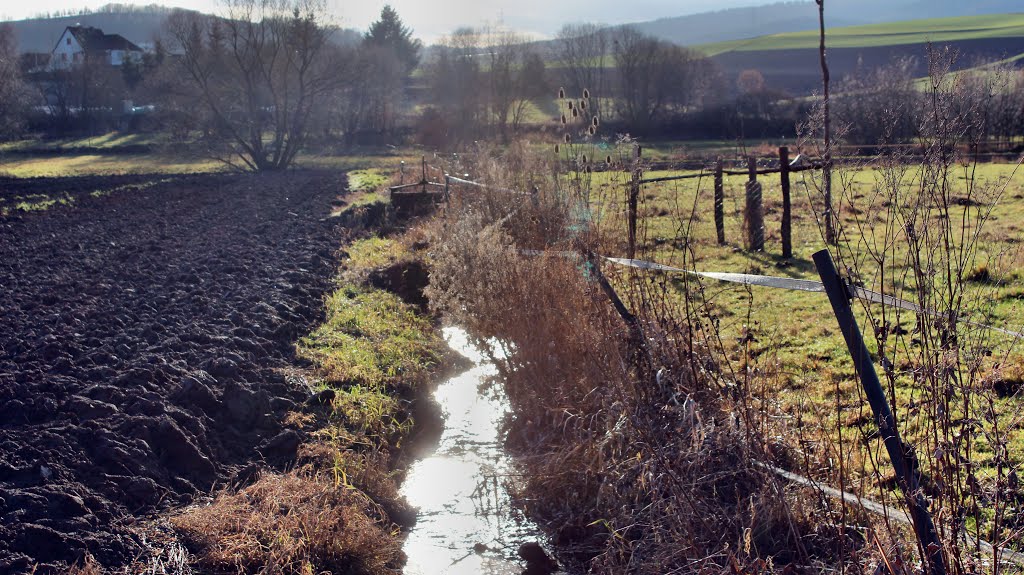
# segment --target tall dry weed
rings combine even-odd
[[[623,302],[618,312],[603,281],[611,276],[598,259],[585,257],[617,245],[617,238],[603,236],[594,212],[587,167],[573,159],[589,152],[571,149],[569,174],[515,147],[503,155],[490,155],[465,168],[498,188],[531,185],[536,191],[522,196],[495,190],[457,190],[446,212],[433,225],[430,305],[473,333],[485,346],[500,342],[500,353],[494,353],[515,411],[509,437],[529,473],[520,487],[525,507],[546,525],[567,560],[596,573],[647,573],[768,570],[773,566],[820,564],[828,560],[832,545],[814,545],[815,540],[833,540],[836,534],[817,530],[808,519],[816,505],[793,506],[786,487],[753,462],[762,456],[762,440],[720,380],[714,359],[703,339],[694,335],[699,306],[679,305],[670,283],[628,273],[610,277]]]
[[[1008,367],[1016,342],[979,325],[993,322],[987,314],[994,294],[991,276],[1005,254],[984,252],[981,242],[1006,191],[1009,180],[984,183],[975,175],[982,169],[977,153],[988,141],[985,105],[990,95],[971,75],[950,73],[956,55],[939,49],[930,51],[928,87],[911,114],[882,120],[878,144],[886,144],[909,120],[916,134],[916,149],[880,147],[881,153],[860,163],[840,166],[835,179],[841,224],[832,257],[851,282],[917,304],[924,312],[864,304],[865,332],[874,339],[878,370],[907,448],[943,544],[942,555],[948,573],[1002,572],[999,547],[1019,536],[1024,525],[1014,502],[1022,498],[1012,479],[1020,465],[1020,454],[1011,454],[1008,422],[1020,418],[1020,406],[1002,401],[993,384]],[[852,432],[836,421],[872,421],[862,392],[849,399],[836,388],[836,412],[822,419],[821,438],[831,438],[807,468],[826,469],[832,483],[901,508],[907,503],[895,488],[890,462],[879,450],[875,425],[860,425]],[[898,570],[909,573],[917,559],[927,554],[901,528],[875,521],[879,536],[891,546]],[[875,176],[866,189],[854,181],[853,174],[870,170]],[[853,524],[840,507],[832,519],[843,527]],[[981,541],[994,542],[997,550],[984,546]]]

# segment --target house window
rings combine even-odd
[[[67,60],[67,53],[61,53],[61,57],[62,61],[66,62]]]
[[[66,39],[66,45],[70,46],[71,44],[71,38],[69,37],[67,38]]]

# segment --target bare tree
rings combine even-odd
[[[347,144],[353,144],[361,132],[369,128],[370,118],[374,115],[372,97],[376,80],[373,76],[373,63],[370,58],[370,52],[363,45],[348,47],[332,47],[342,53],[333,58],[338,64],[336,72],[349,80],[328,95],[322,111],[325,117],[319,122],[327,133],[334,127],[340,128]]]
[[[488,33],[485,38],[488,67],[487,77],[489,81],[488,101],[490,105],[491,116],[503,140],[508,141],[510,132],[518,129],[529,103],[547,91],[544,70],[544,63],[526,37],[514,33],[501,31]]]
[[[608,98],[606,70],[609,64],[609,33],[606,28],[590,23],[565,25],[558,33],[556,46],[557,56],[563,67],[566,88],[573,97],[579,97],[585,88],[591,95],[590,100],[595,112],[600,116],[605,115]]]
[[[835,117],[844,140],[859,144],[899,143],[908,141],[916,135],[916,115],[921,104],[921,94],[914,84],[916,63],[911,57],[897,59],[885,66],[869,70],[858,69],[854,73],[843,78],[833,99]],[[876,121],[862,121],[866,118],[871,118]]]
[[[328,31],[322,5],[312,0],[228,0],[226,17],[218,18],[180,11],[174,13],[168,18],[167,30],[173,47],[182,53],[181,63],[188,79],[200,94],[202,104],[211,115],[227,146],[219,158],[230,165],[255,171],[285,170],[292,163],[305,143],[312,112],[339,83],[339,77],[328,57],[332,52],[326,50]]]
[[[96,133],[113,128],[128,94],[122,71],[109,65],[103,53],[87,53],[68,68],[50,70],[36,75],[34,82],[47,107],[53,128],[59,133],[76,132]]]
[[[436,58],[429,65],[431,98],[436,107],[428,110],[429,115],[435,118],[440,125],[433,129],[443,132],[449,142],[466,141],[475,137],[487,122],[487,102],[483,88],[485,82],[478,55],[479,51],[480,35],[472,28],[461,28],[441,41],[436,51]]]
[[[695,100],[706,80],[705,57],[691,50],[647,36],[629,27],[623,27],[616,35],[611,47],[618,74],[618,116],[635,130],[642,131],[649,129],[664,115],[672,109],[684,109]]]
[[[136,95],[143,101],[155,104],[155,110],[152,119],[155,124],[164,129],[179,141],[186,141],[194,131],[203,130],[206,136],[210,136],[215,124],[212,114],[206,106],[196,106],[196,102],[202,102],[202,94],[195,82],[181,81],[187,74],[179,60],[172,57],[163,57],[153,62],[136,90]]]
[[[28,88],[22,78],[18,63],[18,57],[14,31],[10,24],[0,25],[0,137],[5,138],[15,135],[22,124],[28,106],[29,96]]]

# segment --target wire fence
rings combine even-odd
[[[647,272],[682,274],[694,277],[744,285],[827,294],[833,306],[834,314],[846,340],[879,427],[879,432],[888,451],[909,511],[900,510],[834,488],[795,473],[761,462],[755,464],[791,482],[813,488],[830,497],[859,506],[867,511],[914,527],[924,549],[937,549],[941,546],[918,482],[917,472],[904,459],[907,447],[899,436],[895,418],[877,378],[872,358],[865,345],[849,305],[853,299],[935,317],[947,318],[945,314],[887,294],[867,289],[841,277],[835,269],[829,250],[818,251],[814,258],[821,280],[771,276],[754,274],[686,269],[633,258],[631,245],[630,257],[623,258],[568,251],[520,250],[526,256],[551,256],[589,261],[599,260],[618,266]],[[793,164],[787,161],[788,150],[780,148],[781,168],[756,170],[752,159],[746,172],[731,172],[750,176],[753,181],[757,174],[781,174],[785,177],[791,171],[821,169],[820,163]],[[444,195],[448,197],[452,184],[524,196],[535,196],[537,192],[523,192],[444,174]],[[1024,567],[1024,554],[1001,546],[996,546],[962,531],[964,536],[989,553],[997,552],[1003,562]],[[957,322],[974,327],[991,330],[1016,339],[1024,338],[1023,332],[961,318],[952,318]],[[703,177],[706,173],[644,180],[635,175],[630,185]],[[720,183],[719,178],[728,172],[722,168],[723,161],[716,162],[716,193]],[[610,295],[617,308],[623,306],[609,284]],[[628,324],[632,315],[623,308],[620,313]],[[933,550],[931,559],[941,561],[941,553]],[[629,211],[635,219],[635,209]],[[635,226],[630,231],[635,235]]]

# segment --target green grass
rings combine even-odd
[[[19,198],[15,198],[15,202],[11,207],[4,206],[0,206],[0,214],[4,215],[16,211],[25,212],[40,211],[44,211],[56,205],[72,205],[75,199],[65,194],[52,197],[45,194],[32,194]]]
[[[298,343],[298,354],[313,362],[328,380],[345,387],[381,388],[390,384],[409,383],[437,362],[437,341],[431,322],[391,293],[355,283],[350,279],[369,269],[384,265],[401,256],[400,243],[389,239],[371,238],[355,242],[346,248],[350,255],[345,264],[348,271],[339,288],[325,300],[327,315],[325,322]]]
[[[181,146],[163,146],[167,139],[158,135],[112,132],[99,136],[53,140],[40,140],[34,139],[0,143],[0,174],[12,177],[49,177],[127,174],[177,174],[219,172],[229,169],[221,162],[204,154],[181,150]],[[418,168],[422,152],[406,147],[363,147],[350,149],[306,150],[297,157],[295,167],[302,168],[352,171],[353,190],[368,189],[386,184],[384,173],[390,173],[399,162],[404,161],[411,172]],[[152,145],[151,151],[143,152],[119,153],[119,148],[136,145]],[[54,150],[61,150],[60,155],[55,155]],[[95,153],[98,148],[103,153]]]
[[[44,140],[29,139],[7,142],[0,144],[0,153],[8,151],[54,150],[72,150],[79,148],[113,149],[121,146],[154,145],[168,144],[169,140],[165,135],[152,133],[126,133],[115,131],[104,134],[84,137],[52,139]]]
[[[379,168],[371,168],[369,169],[355,170],[348,172],[349,190],[355,192],[369,192],[381,190],[389,183],[389,176],[385,174],[383,170]]]
[[[856,438],[869,428],[855,418],[859,392],[853,366],[826,297],[822,294],[743,286],[703,280],[708,309],[717,316],[727,358],[735,367],[750,366],[757,406],[791,420],[802,417],[833,435],[841,424],[845,438]],[[641,204],[643,251],[638,257],[672,265],[684,264],[682,246],[674,243],[688,227],[687,249],[692,251],[692,267],[704,271],[742,272],[817,280],[811,254],[824,247],[801,175],[793,175],[793,261],[781,259],[780,230],[781,198],[777,176],[763,176],[767,248],[763,253],[743,250],[741,231],[745,176],[725,176],[725,225],[727,245],[717,246],[713,216],[713,177],[644,186]],[[982,234],[976,268],[984,281],[971,282],[970,290],[978,300],[979,321],[1016,330],[1024,328],[1024,236],[1024,173],[1017,173]],[[602,225],[615,230],[624,229],[623,175],[615,173],[595,174],[595,207],[600,204]],[[1000,400],[1004,429],[1012,429],[1010,454],[1017,465],[1024,461],[1024,440],[1019,397]],[[867,169],[845,174],[850,178],[850,194],[863,209],[878,173]],[[1024,351],[1012,347],[1013,341],[992,333],[995,357],[1007,352],[1010,370],[1024,366]],[[1015,166],[984,163],[975,174],[979,182],[993,184],[1008,180]],[[899,413],[906,413],[909,405],[922,401],[921,390],[905,381],[897,391]],[[847,208],[843,213],[844,226],[851,230],[855,220],[879,217],[868,210],[857,214]],[[902,422],[908,437],[915,438],[924,422],[910,417]],[[872,350],[876,349],[864,311],[857,305],[857,316]],[[737,343],[746,331],[757,338],[748,348]],[[681,303],[685,287],[681,277],[672,279]],[[903,313],[902,326],[913,331],[913,314]],[[679,175],[683,172],[648,172],[645,177]],[[979,461],[987,461],[992,454],[980,453]],[[836,414],[837,400],[844,408],[844,413]]]
[[[5,216],[15,212],[24,212],[43,211],[56,206],[74,206],[76,199],[67,193],[52,194],[44,193],[15,196],[8,200],[0,198],[0,215]],[[90,192],[90,197],[100,197],[128,190],[139,190],[170,181],[167,179],[156,179],[151,181],[132,184],[127,184],[106,189],[101,189]]]
[[[9,157],[0,160],[0,174],[12,177],[52,177],[123,174],[176,174],[201,173],[221,171],[225,169],[223,164],[214,160],[198,156],[193,157],[174,154],[152,153],[148,154],[115,155],[69,154],[58,157],[29,157],[17,156],[13,159]]]
[[[313,360],[332,381],[342,382],[346,385],[380,386],[397,380],[408,374],[430,366],[430,323],[418,315],[395,295],[379,290],[347,286],[332,294],[326,302],[328,318],[325,323],[300,342],[299,347],[300,356]]]
[[[311,362],[320,378],[319,388],[335,390],[335,397],[325,425],[316,434],[319,440],[338,452],[334,467],[336,481],[347,482],[346,476],[355,474],[352,465],[359,465],[359,458],[343,454],[360,445],[375,448],[388,445],[398,445],[413,426],[400,397],[425,381],[432,368],[440,362],[441,341],[430,321],[392,293],[366,286],[360,278],[384,261],[378,254],[385,251],[395,253],[400,252],[399,242],[377,238],[355,241],[345,249],[351,254],[344,263],[345,272],[339,276],[339,288],[325,299],[326,320],[296,344],[298,356]]]
[[[826,33],[827,45],[831,48],[857,48],[937,42],[946,42],[992,38],[1024,37],[1024,14],[996,14],[990,15],[927,19],[835,28],[828,29]],[[755,51],[793,49],[817,49],[819,40],[815,30],[769,35],[748,39],[702,45],[697,48],[710,55],[733,51]]]
[[[371,237],[354,243],[347,248],[348,256],[347,264],[356,269],[371,269],[386,266],[395,262],[402,258],[404,254],[404,248],[398,241],[390,238]]]

